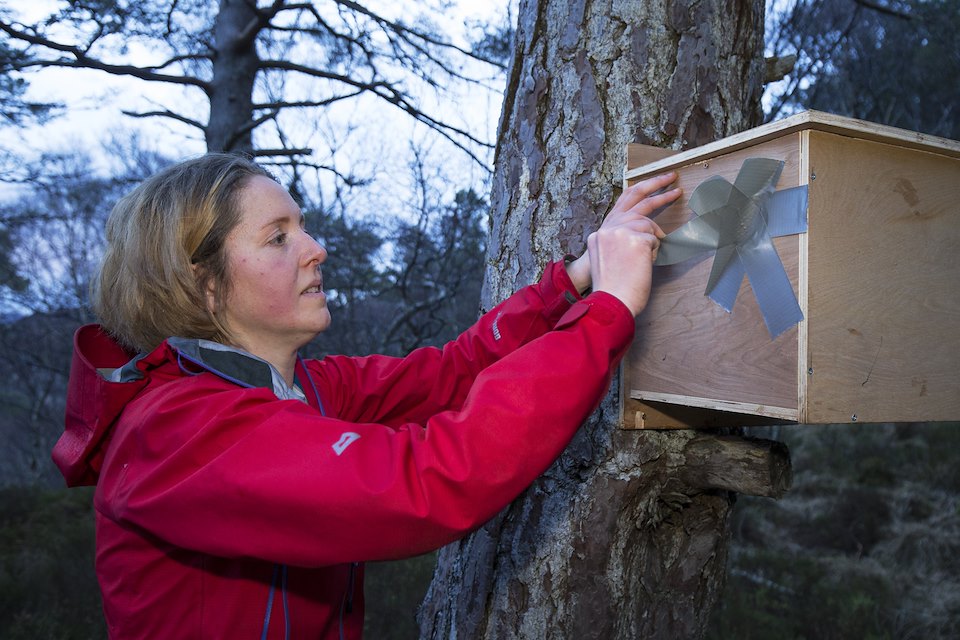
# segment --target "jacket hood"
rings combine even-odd
[[[112,425],[128,402],[143,389],[147,381],[143,373],[149,360],[157,358],[162,347],[145,357],[137,357],[120,346],[97,325],[86,325],[76,330],[67,397],[65,420],[65,430],[54,447],[52,457],[65,479],[68,486],[92,485],[96,483]],[[116,370],[122,372],[114,381],[110,379]]]

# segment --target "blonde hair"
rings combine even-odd
[[[207,291],[212,290],[217,304],[224,300],[229,286],[226,266],[225,239],[239,221],[238,195],[253,176],[272,177],[262,168],[246,158],[227,154],[212,153],[174,165],[149,178],[120,200],[111,211],[106,227],[107,246],[97,275],[93,280],[91,297],[93,307],[104,329],[126,347],[143,352],[150,351],[171,335],[228,342],[230,336],[207,305]]]

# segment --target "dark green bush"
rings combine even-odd
[[[713,639],[803,639],[816,640],[878,639],[892,638],[893,621],[889,618],[893,610],[890,586],[883,577],[854,566],[841,568],[805,555],[791,555],[775,552],[758,552],[739,556],[734,571],[729,575],[724,599],[714,613],[712,627],[707,637]]]
[[[99,593],[94,573],[94,520],[92,512],[92,490],[50,490],[26,486],[0,488],[0,637],[11,640],[19,639],[81,640],[106,638]]]

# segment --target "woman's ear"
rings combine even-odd
[[[218,307],[217,300],[217,293],[213,278],[198,264],[191,264],[194,274],[204,295],[208,312],[213,315],[217,314]]]

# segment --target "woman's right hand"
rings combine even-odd
[[[635,184],[623,192],[597,231],[589,235],[587,242],[589,264],[593,290],[606,292],[620,299],[636,317],[645,308],[650,294],[652,278],[652,268],[660,240],[665,234],[649,216],[679,198],[682,192],[678,187],[659,193],[676,179],[676,173],[670,172]]]

